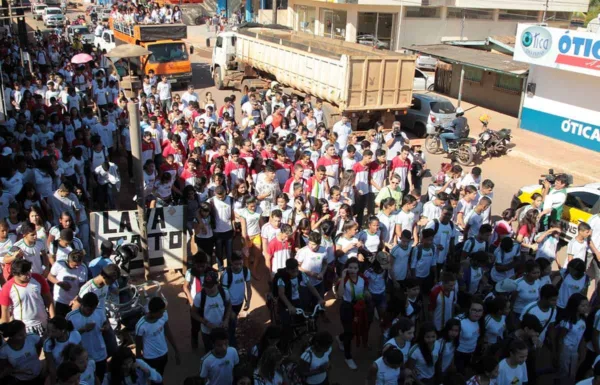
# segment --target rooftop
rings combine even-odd
[[[402,48],[423,54],[428,55],[453,64],[459,64],[482,69],[486,71],[491,71],[521,77],[525,77],[529,69],[529,64],[513,61],[511,56],[474,49],[446,44],[436,44],[434,45],[416,45]]]

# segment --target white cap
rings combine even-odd
[[[456,110],[456,114],[463,113],[464,113],[464,109],[462,107],[458,107]]]
[[[511,279],[507,278],[495,284],[495,291],[499,293],[511,293],[517,290],[517,282]]]

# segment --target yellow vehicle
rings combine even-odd
[[[588,222],[591,217],[600,212],[600,183],[593,183],[582,186],[573,186],[567,188],[567,197],[562,214],[561,221],[561,239],[568,241],[573,237],[577,235],[577,228],[580,222]],[[536,192],[541,194],[542,190],[542,185],[532,185],[523,187],[513,196],[511,207],[516,210],[532,202],[531,196]]]
[[[187,38],[187,26],[180,24],[154,25],[130,25],[116,22],[110,18],[109,25],[114,34],[116,46],[127,43],[141,46],[149,50],[152,54],[131,60],[131,68],[140,75],[148,74],[152,70],[158,76],[166,75],[170,83],[176,83],[184,86],[191,83],[192,77],[192,68],[186,45],[183,40]]]

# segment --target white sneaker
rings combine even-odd
[[[336,336],[336,340],[338,344],[339,349],[343,352],[344,350],[344,345],[339,336],[340,335]]]
[[[348,366],[351,370],[357,370],[358,367],[353,359],[345,359],[345,361]]]

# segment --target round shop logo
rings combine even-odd
[[[547,29],[537,26],[526,28],[521,35],[521,40],[522,48],[525,54],[533,58],[541,58],[549,51],[552,45],[552,35]]]

